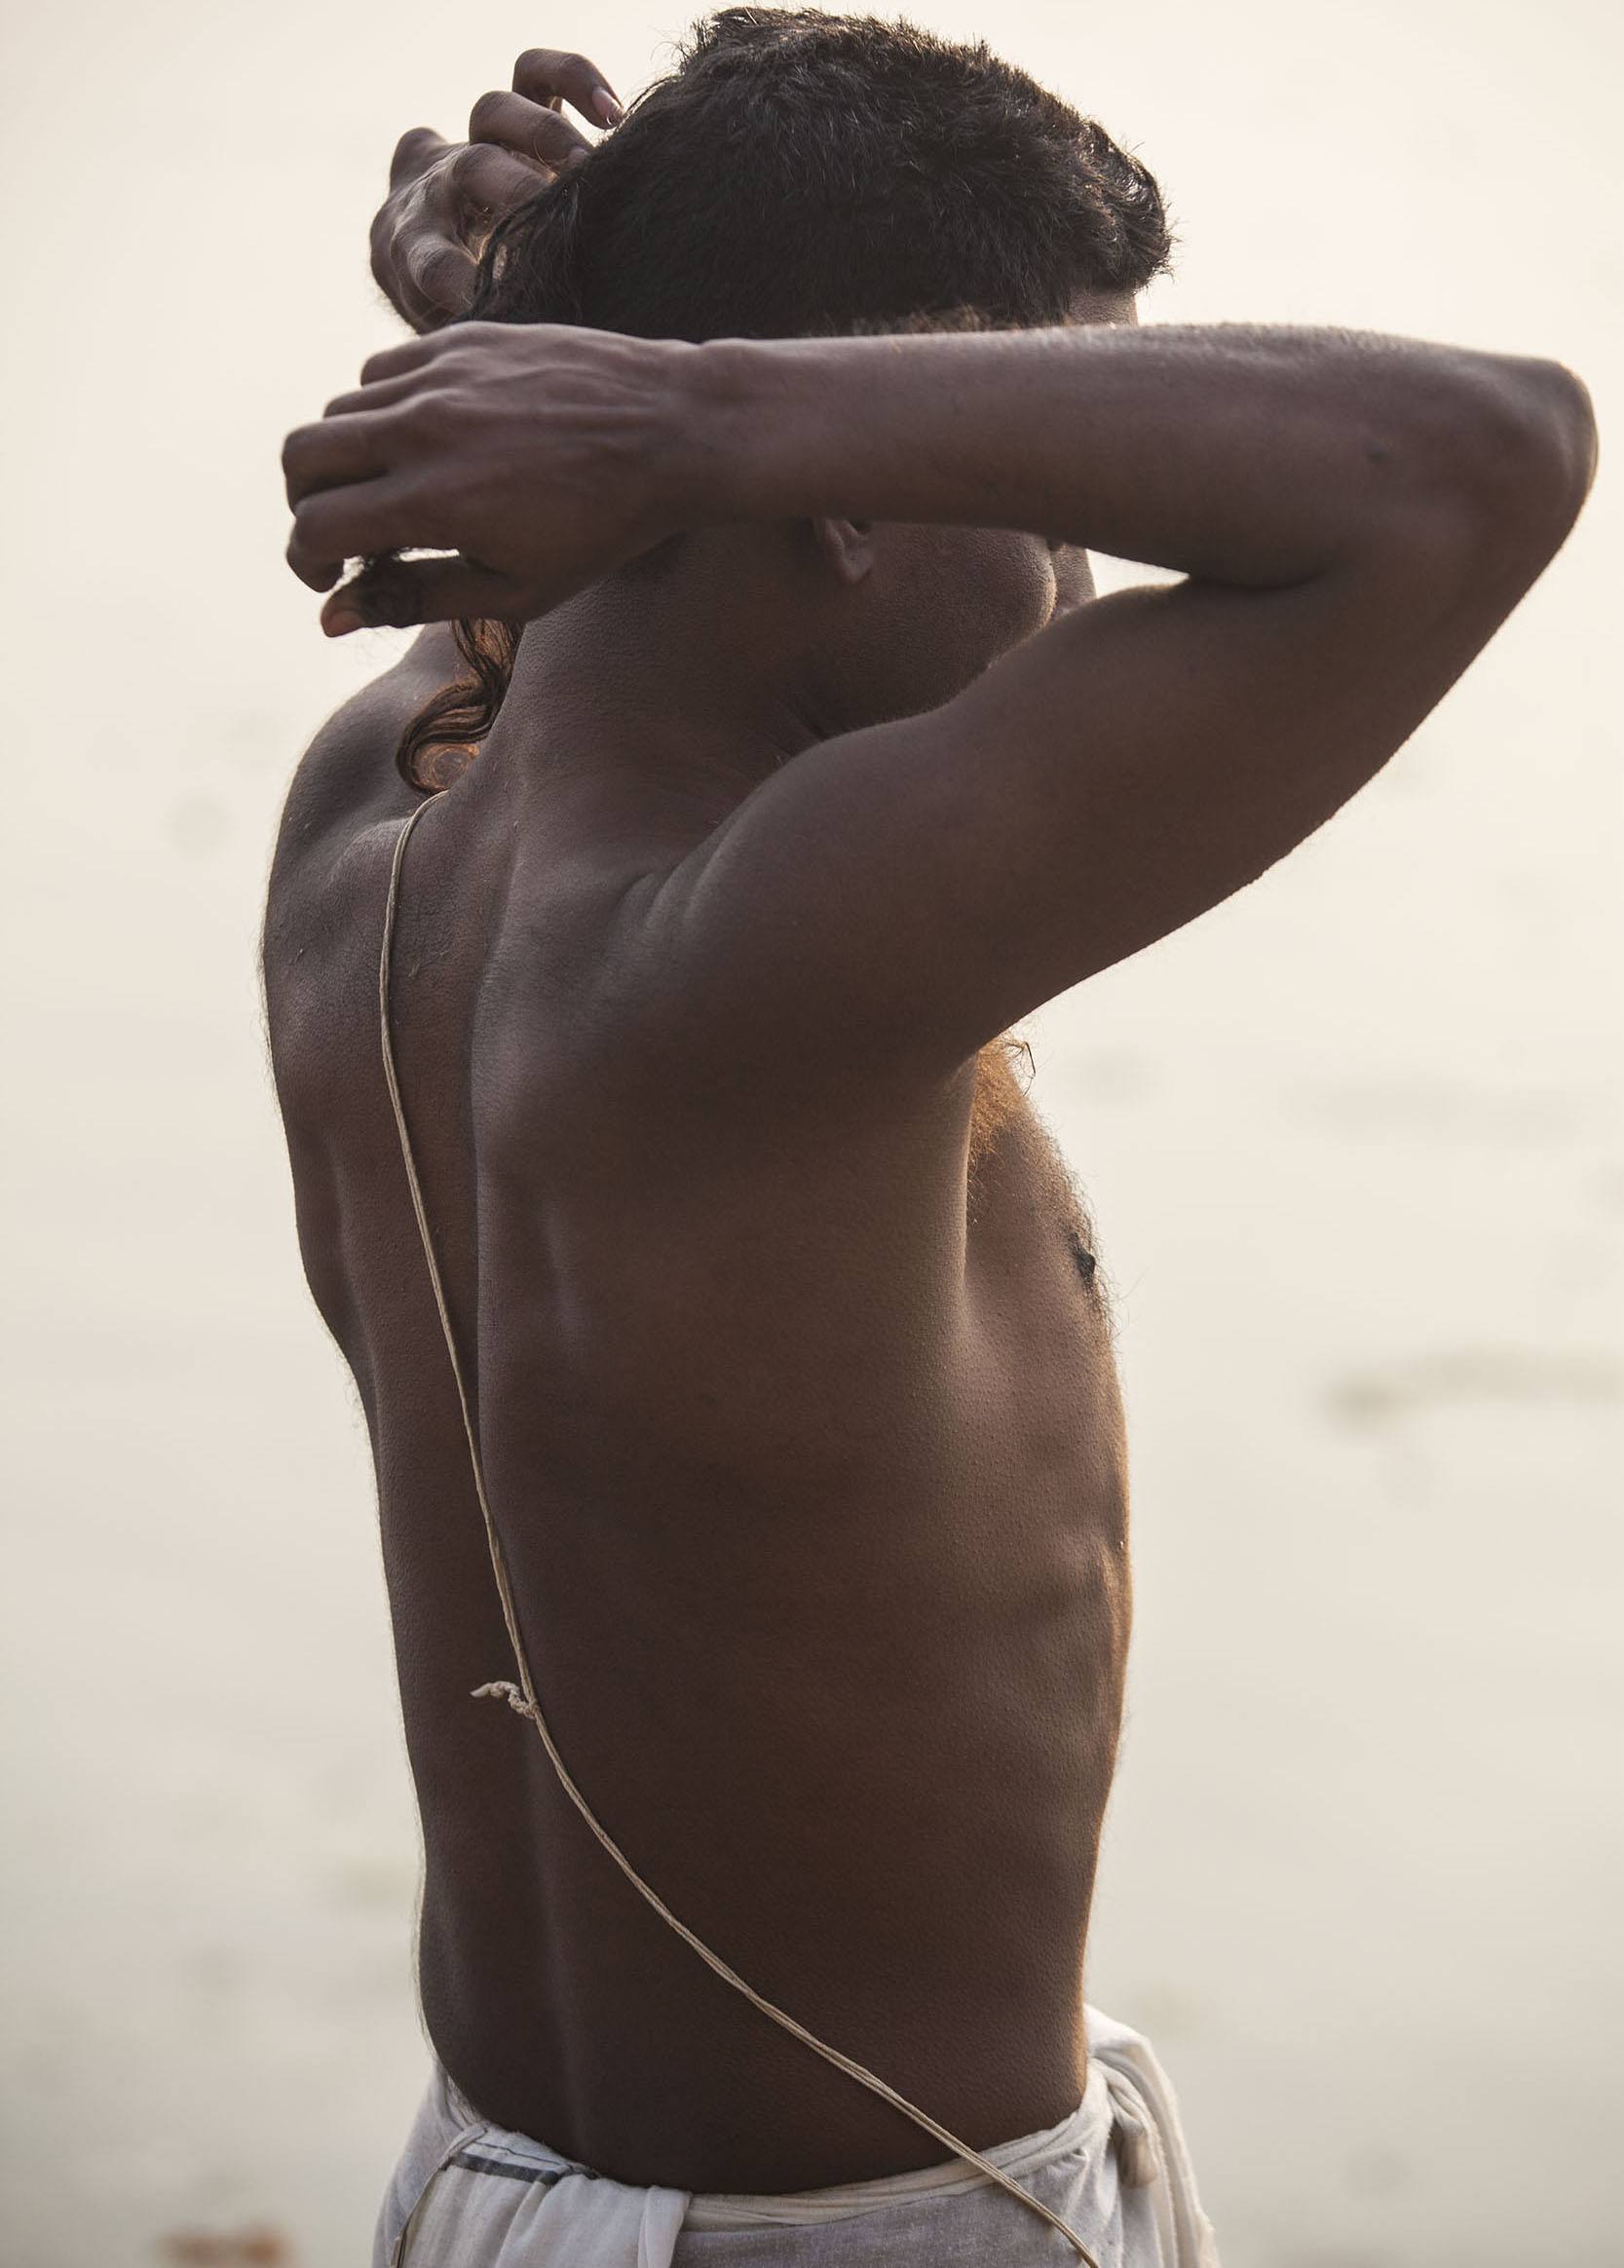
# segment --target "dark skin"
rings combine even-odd
[[[1079,2098],[1083,1949],[1129,1638],[1126,1447],[1110,1330],[1081,1198],[994,1044],[1019,1017],[1229,896],[1315,829],[1389,757],[1479,651],[1562,542],[1591,480],[1595,438],[1583,387],[1553,363],[1321,331],[1133,329],[1131,304],[1080,298],[1071,327],[996,336],[677,346],[543,326],[459,326],[373,359],[359,387],[286,444],[294,568],[327,596],[326,627],[492,613],[528,624],[496,729],[408,847],[392,996],[401,1079],[532,1666],[562,1754],[599,1817],[675,1910],[756,1986],[980,2147],[1054,2123]],[[485,2112],[626,2181],[769,2192],[869,2177],[940,2160],[940,2145],[751,2009],[649,1910],[573,1812],[531,1727],[469,1691],[512,1670],[378,1060],[375,975],[390,855],[414,797],[392,762],[398,731],[452,664],[434,627],[317,737],[289,794],[266,913],[266,998],[310,1284],[357,1378],[378,1464],[385,1558],[426,1854],[420,1978],[429,2033],[454,2080]],[[1093,600],[1087,545],[1178,571],[1177,584]],[[408,545],[456,553],[335,586],[345,560]],[[422,195],[397,234],[478,232]],[[394,195],[450,162],[420,144]]]
[[[624,114],[598,67],[582,56],[535,48],[517,58],[511,89],[488,91],[472,105],[467,141],[451,144],[428,128],[410,129],[397,143],[390,169],[390,193],[371,225],[373,278],[403,319],[419,333],[434,330],[466,312],[472,298],[479,246],[495,221],[584,157],[593,145],[565,113],[567,99],[594,126],[613,127]]]

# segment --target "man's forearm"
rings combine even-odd
[[[1584,387],[1559,364],[1365,334],[1285,328],[1084,326],[1035,331],[817,340],[718,342],[693,351],[698,522],[832,512],[850,517],[1018,527],[1220,583],[1272,587],[1303,580],[1390,536],[1394,513],[1475,499],[1491,520],[1575,510],[1589,480],[1594,437]]]
[[[1027,529],[1217,584],[1266,590],[1441,552],[1480,581],[1527,584],[1560,544],[1584,498],[1594,462],[1594,431],[1584,387],[1556,363],[1329,330],[1082,326],[1013,332],[684,344],[563,326],[467,323],[371,358],[360,389],[289,436],[283,456],[295,521],[288,561],[314,588],[328,589],[346,559],[428,548],[454,557],[380,563],[327,601],[328,630],[468,616],[529,621],[681,528],[814,514]]]

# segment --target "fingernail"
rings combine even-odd
[[[613,127],[622,123],[625,114],[622,106],[607,88],[599,86],[592,91],[594,103],[607,126]]]
[[[352,608],[339,607],[322,616],[322,626],[325,634],[331,637],[346,635],[364,626],[363,618]]]

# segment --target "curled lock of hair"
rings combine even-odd
[[[548,184],[498,222],[482,248],[473,299],[464,321],[511,321],[509,311],[517,301],[525,307],[526,320],[580,323],[582,317],[577,262],[581,180],[585,161]],[[453,624],[453,639],[466,672],[434,694],[412,718],[397,750],[397,767],[408,784],[425,793],[440,792],[461,775],[491,729],[510,682],[522,624],[483,620],[460,620]]]

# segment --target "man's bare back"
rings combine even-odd
[[[1081,1952],[1116,1736],[1129,1614],[1123,1422],[1092,1231],[1058,1155],[995,1048],[982,1061],[982,1134],[970,1160],[971,1077],[937,1110],[766,1132],[640,1076],[620,1048],[612,1011],[583,1013],[583,970],[602,969],[621,880],[670,850],[626,836],[546,873],[547,935],[513,902],[512,858],[548,841],[546,799],[514,787],[502,731],[415,833],[403,866],[392,1012],[403,1096],[535,1672],[561,1750],[602,1820],[675,1910],[755,1984],[976,2144],[1052,2124],[1076,2104],[1083,2071]],[[754,2192],[865,2177],[940,2158],[928,2136],[761,2020],[650,1912],[578,1819],[522,1721],[469,1695],[511,1668],[450,1375],[389,1113],[377,1035],[376,966],[396,821],[371,811],[342,859],[299,857],[298,811],[323,795],[321,748],[294,798],[268,907],[266,984],[308,1275],[361,1390],[378,1464],[385,1557],[427,1852],[420,1981],[431,2037],[455,2081],[492,2115],[627,2178]],[[362,698],[387,766],[390,683]],[[433,647],[394,674],[418,693]]]
[[[1129,1613],[1125,1433],[1091,1226],[998,1044],[1021,1017],[1240,890],[1322,824],[1394,753],[1488,641],[1563,540],[1591,481],[1595,435],[1583,387],[1553,363],[1337,331],[1136,330],[1120,269],[984,336],[672,335],[548,299],[588,175],[635,202],[638,153],[682,129],[680,86],[574,169],[493,316],[386,353],[285,451],[295,571],[325,591],[328,630],[479,617],[527,625],[494,728],[406,845],[391,997],[400,1077],[519,1620],[553,1736],[596,1815],[674,1911],[747,1981],[977,2148],[1050,2126],[1078,2105],[1086,1924],[1119,1719]],[[419,796],[393,765],[403,727],[454,668],[434,628],[317,740],[288,800],[266,925],[267,1003],[311,1284],[356,1376],[372,1426],[406,1722],[427,1844],[421,1992],[435,2053],[481,2113],[630,2183],[766,2192],[864,2179],[940,2158],[917,2125],[780,2031],[695,1957],[594,1842],[526,1724],[470,1694],[512,1668],[458,1411],[384,1084],[375,988],[391,857]],[[1094,600],[1085,547],[1173,571],[1175,584]],[[871,120],[864,173],[909,195],[887,112]],[[537,68],[586,115],[592,66],[553,56]],[[1121,159],[1116,253],[1148,210]],[[794,19],[788,46],[892,37]],[[1057,197],[1088,135],[1059,112]],[[1053,247],[1049,189],[1020,225]],[[771,230],[755,246],[763,293],[778,288]],[[713,123],[735,123],[733,55]]]

